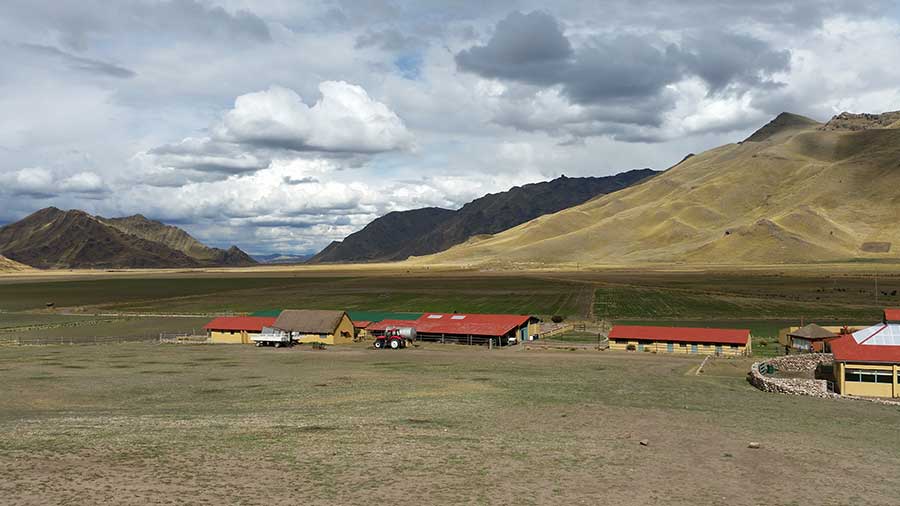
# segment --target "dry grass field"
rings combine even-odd
[[[601,352],[492,351],[455,345],[434,345],[396,352],[351,347],[324,351],[259,349],[242,345],[121,345],[0,348],[0,496],[5,504],[453,504],[823,504],[895,504],[900,482],[900,456],[896,447],[900,409],[867,403],[781,396],[756,391],[743,380],[748,361],[716,361],[700,377],[692,373],[699,359]],[[749,441],[760,441],[762,449],[748,449]]]

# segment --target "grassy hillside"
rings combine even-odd
[[[0,256],[0,272],[15,272],[24,271],[30,269],[30,267],[17,262],[11,260],[1,255]]]
[[[834,124],[822,125],[796,115],[782,115],[743,143],[725,145],[689,158],[667,172],[641,184],[532,221],[490,237],[473,240],[442,253],[413,260],[423,264],[490,265],[499,267],[628,264],[650,262],[702,264],[764,264],[888,260],[900,260],[900,228],[896,223],[900,200],[895,188],[900,187],[900,129],[870,127],[881,122],[839,116]]]

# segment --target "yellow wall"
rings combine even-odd
[[[210,342],[222,344],[252,344],[251,337],[260,334],[256,332],[238,331],[230,332],[232,331],[210,331],[209,334]]]
[[[740,356],[749,354],[748,346],[740,346],[731,349],[730,345],[722,345],[722,356]],[[623,351],[628,351],[628,345],[634,345],[635,351],[639,351],[639,344],[637,340],[629,340],[621,344],[617,343],[615,339],[609,339],[610,350]],[[668,353],[668,343],[664,342],[652,342],[643,346],[645,351],[661,353]],[[692,348],[690,343],[673,343],[673,349],[672,353],[679,354],[692,354]],[[715,345],[697,343],[697,355],[716,354],[716,349]],[[683,348],[681,344],[685,345]]]
[[[293,338],[297,343],[320,343],[329,345],[342,344],[348,344],[353,342],[354,330],[352,322],[345,313],[333,334],[327,334],[324,338],[317,334],[309,334]]]
[[[837,390],[843,395],[851,395],[869,397],[900,397],[900,385],[897,380],[897,375],[900,370],[900,364],[863,364],[848,362],[836,362],[834,369]],[[845,379],[845,373],[847,369],[875,370],[889,372],[892,378],[893,383],[870,383],[847,381]]]

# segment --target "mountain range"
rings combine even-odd
[[[53,206],[38,211],[19,221],[0,228],[0,254],[19,263],[43,269],[60,268],[149,268],[253,265],[257,262],[234,245],[226,250],[207,247],[182,230],[138,215],[122,218],[103,218],[78,210],[61,211]]]
[[[589,266],[653,263],[724,264],[762,264],[900,260],[900,228],[897,224],[900,191],[900,112],[880,114],[840,114],[825,124],[795,114],[783,113],[745,140],[715,148],[687,158],[669,170],[646,181],[553,214],[545,215],[492,236],[479,236],[446,251],[412,261],[423,265],[492,266],[498,268]]]
[[[639,169],[605,177],[585,177],[571,178],[563,176],[551,181],[518,186],[504,192],[486,195],[466,204],[457,211],[433,207],[388,213],[340,241],[333,242],[307,263],[339,263],[396,261],[439,252],[483,234],[494,234],[541,216],[580,204],[601,195],[617,191],[652,177],[659,173],[650,169]]]

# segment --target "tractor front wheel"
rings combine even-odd
[[[382,349],[384,346],[383,340],[379,339],[376,339],[374,343],[374,347],[377,349]]]

